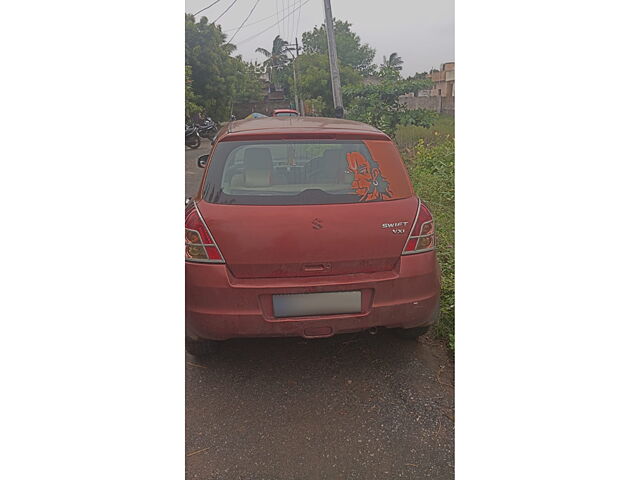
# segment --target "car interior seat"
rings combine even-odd
[[[346,169],[346,153],[340,149],[329,149],[324,151],[322,157],[314,159],[311,164],[310,178],[315,182],[320,183],[344,183],[344,173]]]
[[[261,147],[246,148],[244,159],[244,187],[267,187],[271,185],[273,165],[272,155],[270,149]]]

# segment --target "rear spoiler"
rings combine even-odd
[[[260,133],[259,131],[254,130],[246,132],[229,133],[219,140],[222,142],[227,141],[262,140],[287,140],[310,139],[333,140],[380,140],[391,141],[390,137],[382,132],[364,131],[324,131],[321,133],[311,130],[307,132],[300,131],[292,132],[281,131],[283,132]]]

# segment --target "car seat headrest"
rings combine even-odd
[[[265,187],[271,185],[271,179],[273,162],[270,149],[258,147],[246,149],[244,157],[244,168],[245,186],[250,187]]]

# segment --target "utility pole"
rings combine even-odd
[[[300,108],[299,105],[300,105],[298,93],[297,80],[296,70],[295,63],[295,57],[292,62],[293,76],[294,81],[295,99],[295,106],[297,111],[300,112]]]
[[[297,59],[299,55],[299,49],[298,40],[296,36],[295,40],[296,50],[296,59],[295,59],[293,63],[294,81],[296,85],[296,95],[297,93],[297,80],[295,80],[296,70],[295,60],[297,60]],[[298,110],[302,116],[305,116],[305,112],[304,99],[300,99],[299,102],[300,103],[300,107]]]
[[[337,54],[335,38],[335,34],[333,26],[333,16],[332,16],[330,0],[324,0],[325,16],[325,22],[327,34],[329,60],[334,106],[337,112],[343,113],[343,106],[339,71],[338,66]]]
[[[303,117],[305,115],[304,106],[304,102],[299,100],[297,79],[296,64],[296,60],[299,53],[299,49],[297,37],[295,47],[296,55],[294,56],[292,52],[293,48],[289,47],[285,48],[284,50],[292,54],[292,64],[294,84],[294,98],[296,109]]]

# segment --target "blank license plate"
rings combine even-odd
[[[323,293],[299,294],[273,295],[273,308],[275,317],[288,317],[356,313],[361,313],[361,291],[350,291],[348,292],[329,292]]]

